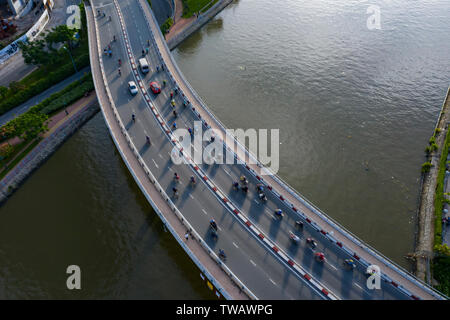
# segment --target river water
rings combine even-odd
[[[276,4],[267,0],[237,0],[174,51],[174,56],[186,77],[216,115],[230,128],[280,128],[280,176],[325,212],[385,255],[408,269],[410,264],[402,257],[413,249],[415,220],[421,164],[424,160],[424,149],[432,132],[449,83],[450,65],[450,1],[365,1],[333,0],[313,1],[285,0]],[[114,147],[101,115],[97,114],[45,163],[0,210],[0,298],[213,298],[199,276],[199,272],[169,233],[164,231],[162,224],[135,184]],[[72,264],[80,265],[82,272],[82,290],[76,292],[65,289],[66,267]],[[366,11],[372,4],[380,8],[380,29],[368,29],[367,21],[371,14]]]

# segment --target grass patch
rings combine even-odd
[[[185,18],[189,18],[195,14],[193,13],[197,13],[206,6],[208,5],[207,9],[213,5],[213,4],[217,2],[217,0],[183,0],[183,13],[182,17]]]

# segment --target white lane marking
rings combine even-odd
[[[366,290],[359,285],[360,284],[354,283],[355,285],[356,286],[369,295],[371,295],[371,293]]]
[[[159,167],[157,163],[156,163],[154,159],[152,159],[153,162],[158,169]]]
[[[203,208],[202,211],[206,216],[207,214],[207,213]]]
[[[331,263],[327,263],[335,270],[337,270],[337,268],[333,265]]]
[[[219,226],[218,229],[219,231],[223,231],[222,230]]]
[[[277,284],[270,278],[269,279],[276,287]]]
[[[254,202],[258,204],[260,203],[255,199],[254,198]]]
[[[237,248],[239,248],[235,242],[233,242],[233,245]]]
[[[162,160],[163,158],[163,157],[160,153],[159,156]]]
[[[231,176],[230,172],[225,169],[223,169],[226,174],[231,177]]]
[[[250,259],[250,261],[255,267],[256,265],[257,264]]]
[[[194,199],[194,197],[190,194],[188,195],[191,197],[189,198]]]

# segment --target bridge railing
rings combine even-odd
[[[192,239],[196,240],[212,259],[239,288],[251,299],[258,299],[227,266],[222,261],[185,218],[170,198],[163,189],[151,172],[140,155],[138,150],[135,146],[126,129],[120,117],[109,89],[106,78],[100,50],[100,41],[96,35],[98,62],[100,66],[101,75],[106,95],[112,111],[123,136],[138,162],[146,174],[149,180],[167,203],[180,222],[187,228],[191,234]],[[139,186],[141,190],[151,204],[155,211],[174,237],[200,269],[223,296],[227,299],[231,299],[231,297],[222,286],[197,258],[187,246],[170,224],[156,204],[151,198],[138,178],[129,163],[113,133],[113,131],[108,122],[104,113],[105,120],[111,133],[114,142],[130,172]],[[94,18],[94,23],[96,34],[98,34],[98,27]],[[97,86],[97,82],[94,81],[97,93],[102,91]],[[95,63],[92,59],[93,52],[90,52],[91,59],[91,64]],[[89,10],[87,5],[85,11]],[[90,51],[92,50],[90,45]]]
[[[177,75],[199,103],[202,108],[217,124],[225,133],[227,137],[233,140],[239,148],[248,158],[281,186],[286,191],[298,201],[307,207],[327,223],[338,231],[349,240],[360,248],[384,263],[387,266],[408,280],[416,284],[433,296],[439,299],[446,298],[443,294],[416,277],[372,247],[360,241],[357,236],[323,212],[311,202],[304,197],[298,194],[293,187],[266,167],[262,165],[260,161],[244,146],[232,135],[227,132],[226,127],[209,109],[201,98],[191,86],[182,73],[170,52],[166,42],[158,27],[156,28],[163,47],[167,54],[166,55],[171,61],[171,65],[175,68]],[[147,21],[156,50],[163,65],[167,66],[158,46],[153,30]],[[178,84],[168,69],[169,77],[176,86]],[[386,282],[393,282],[386,274],[381,274]],[[156,21],[153,11],[149,10],[152,16],[153,21]],[[139,5],[144,12],[141,2],[138,0]],[[288,202],[292,208],[293,205]],[[183,93],[181,87],[180,92]],[[219,2],[214,5],[218,5]]]

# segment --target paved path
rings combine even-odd
[[[63,89],[71,83],[79,79],[83,76],[90,71],[90,67],[85,67],[77,73],[69,77],[57,84],[53,86],[34,97],[17,107],[11,110],[0,116],[0,126],[2,126],[12,119],[25,112],[30,108],[35,105],[41,102],[53,94]]]

